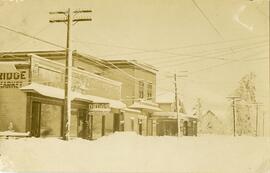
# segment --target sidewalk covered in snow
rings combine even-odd
[[[81,139],[76,139],[69,141],[64,141],[53,138],[27,138],[15,140],[0,140],[0,172],[34,172],[38,173],[51,172],[60,172],[67,173],[76,172],[80,173],[91,172],[159,172],[166,173],[170,172],[209,173],[268,173],[270,169],[270,138],[219,136],[181,137],[183,138],[171,137],[147,137],[125,132],[119,132],[112,135],[104,137],[94,141],[90,141]]]

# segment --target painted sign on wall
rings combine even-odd
[[[109,112],[110,110],[109,103],[90,103],[89,105],[89,109],[90,111],[94,111]]]
[[[13,72],[0,72],[0,88],[18,88],[22,87],[24,81],[25,82],[27,80],[28,76],[27,70],[19,70],[21,71]]]

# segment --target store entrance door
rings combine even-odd
[[[80,137],[84,139],[90,138],[89,137],[90,133],[89,120],[89,115],[87,110],[85,109],[79,109],[78,116],[78,137]]]
[[[31,136],[38,137],[40,136],[40,124],[41,108],[41,103],[39,102],[32,102],[32,111],[31,126]]]

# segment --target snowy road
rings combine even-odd
[[[111,172],[160,172],[211,173],[270,173],[270,138],[241,137],[219,136],[189,137],[183,137],[179,139],[172,137],[144,137],[129,133],[118,133],[100,139],[95,141],[90,141],[79,139],[75,139],[68,142],[51,138],[41,139],[33,138],[14,140],[4,140],[0,141],[0,172],[10,171],[15,172]]]

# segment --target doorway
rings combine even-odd
[[[31,126],[31,136],[38,137],[40,136],[40,123],[41,107],[41,103],[39,102],[32,102],[32,111]]]

